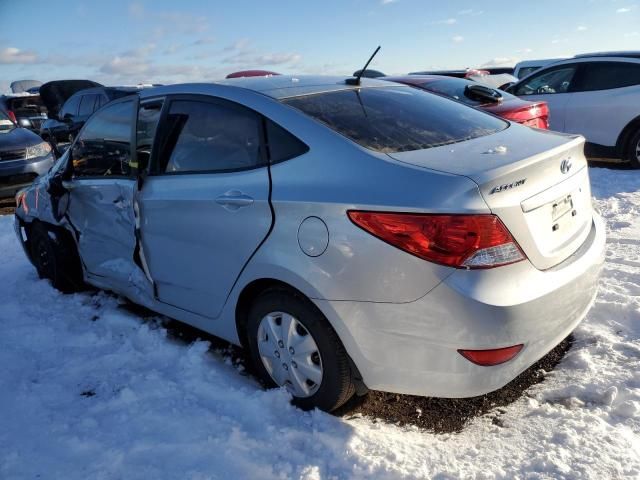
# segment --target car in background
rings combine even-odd
[[[268,76],[281,75],[275,72],[264,70],[245,70],[231,73],[226,76],[227,79],[235,78],[252,77]]]
[[[377,78],[384,77],[387,75],[382,72],[377,70],[371,69],[363,69],[365,70],[359,69],[361,70],[357,70],[353,73],[353,77],[372,78]]]
[[[605,225],[592,208],[589,173],[583,153],[584,138],[523,127],[465,105],[409,86],[373,79],[286,75],[223,80],[217,83],[174,85],[144,90],[137,96],[114,100],[90,117],[75,141],[49,172],[17,196],[16,235],[39,275],[63,291],[73,291],[87,282],[247,348],[257,372],[268,385],[287,388],[300,407],[333,410],[368,388],[398,393],[447,397],[474,397],[502,387],[556,346],[580,323],[594,300],[605,249]]]
[[[32,93],[36,94],[39,93],[39,88],[42,84],[42,82],[35,80],[20,80],[16,81],[13,81],[10,85],[11,92],[15,94],[24,93]]]
[[[489,75],[490,71],[479,69],[466,68],[464,69],[442,70],[431,70],[414,72],[410,72],[409,75],[432,75],[453,77],[460,78],[468,78],[472,76]]]
[[[518,62],[514,68],[513,75],[519,79],[525,78],[527,76],[541,68],[556,62],[564,60],[566,58],[555,58],[553,59],[547,59],[529,60]]]
[[[136,93],[141,88],[137,87],[106,87],[87,80],[76,80],[70,81],[66,80],[47,83],[40,87],[41,95],[45,102],[49,111],[49,119],[42,124],[40,132],[41,137],[52,144],[56,149],[60,144],[72,142],[78,132],[90,116],[104,105],[113,100]]]
[[[38,134],[42,124],[47,118],[47,110],[41,99],[40,95],[36,93],[23,92],[8,94],[0,96],[0,110],[2,110],[17,124],[21,127],[26,128]]]
[[[0,198],[10,197],[18,190],[32,183],[37,176],[47,171],[53,163],[54,158],[51,151],[51,147],[37,135],[28,129],[18,126],[4,111],[0,110]]]
[[[507,68],[483,69],[474,69],[469,68],[458,70],[443,70],[416,72],[409,73],[409,75],[417,75],[421,76],[428,75],[443,76],[468,79],[492,88],[497,88],[501,89],[517,81],[517,78],[505,71],[511,70]]]
[[[407,75],[394,77],[383,77],[382,79],[408,85],[451,98],[467,105],[485,110],[508,120],[532,127],[543,129],[548,129],[549,110],[545,101],[537,102],[526,101],[505,92],[494,89],[463,78],[437,76],[433,75]]]
[[[528,101],[546,101],[552,114],[549,121],[549,128],[557,131],[583,135],[587,140],[586,149],[587,156],[594,158],[613,158],[628,161],[633,168],[640,168],[640,52],[615,52],[600,54],[587,54],[554,63],[537,71],[508,88],[508,92]]]

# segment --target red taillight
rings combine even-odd
[[[354,211],[349,211],[348,215],[352,222],[369,233],[394,246],[425,260],[457,268],[490,268],[517,262],[525,258],[512,236],[497,216],[489,214],[473,215],[449,215]]]
[[[548,124],[549,110],[546,102],[540,102],[510,111],[499,113],[503,118],[532,127],[544,129],[548,129]]]
[[[17,120],[15,115],[13,111],[9,110],[10,111],[7,111],[9,118],[15,123],[17,123]]]
[[[473,350],[459,349],[458,352],[469,361],[480,366],[495,366],[512,360],[523,348],[523,344],[498,349],[478,350]]]

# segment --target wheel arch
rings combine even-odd
[[[308,300],[308,296],[288,283],[278,279],[272,278],[259,278],[252,281],[245,285],[239,295],[235,307],[235,321],[238,338],[243,348],[248,348],[247,324],[249,312],[252,302],[261,294],[265,291],[274,288],[281,288],[289,290],[303,297]]]
[[[619,136],[616,143],[616,152],[622,159],[626,159],[628,151],[627,150],[629,141],[635,132],[640,131],[640,115],[633,119],[624,127]]]
[[[302,297],[307,301],[324,316],[329,326],[335,333],[345,349],[351,367],[354,374],[354,379],[356,390],[358,396],[364,395],[368,391],[358,367],[349,353],[348,346],[353,340],[346,342],[341,333],[344,333],[344,329],[338,328],[333,323],[331,316],[326,315],[310,297],[299,289],[284,281],[273,278],[261,278],[253,280],[245,285],[238,296],[235,307],[235,319],[237,336],[242,347],[248,352],[248,339],[247,326],[249,310],[253,301],[262,293],[267,290],[274,288],[282,288],[290,291]]]

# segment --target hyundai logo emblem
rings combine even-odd
[[[565,159],[561,162],[560,169],[563,174],[567,174],[570,170],[572,166],[571,160],[572,159],[569,158]]]

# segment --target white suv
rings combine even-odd
[[[587,140],[586,152],[589,157],[616,158],[629,161],[634,168],[640,168],[640,52],[615,52],[596,54],[580,55],[568,60],[560,61],[536,71],[510,87],[509,92],[532,101],[546,101],[550,111],[550,129],[563,132],[582,134]]]

